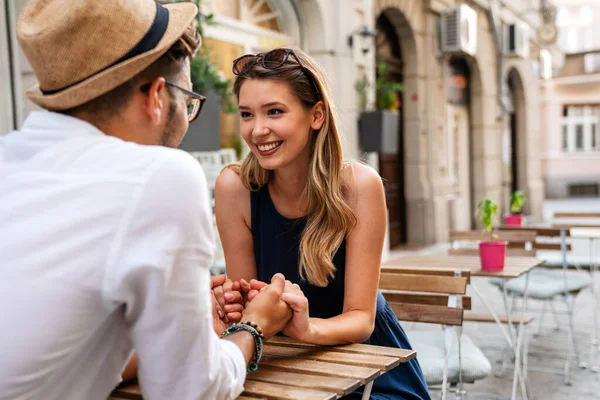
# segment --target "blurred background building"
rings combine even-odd
[[[591,0],[554,0],[558,7],[557,22],[560,33],[558,45],[566,55],[564,67],[555,73],[553,79],[544,83],[543,91],[542,127],[545,133],[545,153],[543,157],[544,175],[548,198],[582,197],[587,196],[598,197],[600,181],[600,53],[600,36],[597,32],[600,22],[600,2]]]
[[[476,225],[475,208],[478,201],[488,196],[499,202],[503,213],[508,211],[510,193],[518,188],[525,191],[529,199],[526,211],[532,219],[541,218],[542,200],[547,195],[564,195],[565,177],[554,178],[558,170],[564,171],[561,162],[574,160],[572,153],[580,143],[584,149],[597,148],[595,121],[600,101],[583,95],[586,84],[570,83],[581,78],[574,60],[581,58],[581,68],[600,67],[600,60],[586,55],[568,56],[565,65],[563,52],[597,50],[592,34],[582,33],[580,21],[594,25],[595,14],[554,8],[560,1],[523,0],[201,0],[202,13],[211,21],[203,26],[205,52],[222,82],[232,78],[231,61],[239,56],[283,46],[302,48],[322,65],[330,79],[341,122],[347,159],[363,159],[378,169],[386,183],[390,245],[444,242],[449,231],[469,229]],[[36,81],[17,44],[14,32],[16,17],[26,0],[0,0],[0,135],[20,125],[33,106],[21,93]],[[223,103],[223,92],[215,89],[217,94],[208,105],[182,145],[187,151],[209,151],[231,146],[244,153],[239,136],[239,116]],[[576,117],[585,120],[581,141]],[[568,147],[563,147],[563,126],[567,126]],[[209,129],[208,133],[194,134],[195,129]],[[581,151],[578,160],[590,155]],[[582,40],[590,46],[579,49]],[[573,171],[582,174],[583,166]],[[577,0],[564,0],[570,5]]]

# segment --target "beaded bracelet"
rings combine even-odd
[[[242,330],[247,331],[251,333],[254,339],[255,345],[255,351],[249,365],[247,369],[247,373],[254,371],[258,369],[258,363],[262,357],[263,349],[263,338],[262,329],[257,324],[250,321],[235,323],[230,327],[223,332],[222,335],[224,337],[230,335],[235,332]]]

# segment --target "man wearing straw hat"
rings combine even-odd
[[[145,399],[211,399],[234,398],[242,391],[248,365],[257,367],[263,340],[283,328],[291,317],[291,309],[281,300],[285,279],[279,274],[243,311],[243,323],[229,328],[225,340],[216,335],[226,329],[210,291],[212,286],[224,283],[211,280],[208,269],[213,252],[211,215],[206,182],[199,164],[185,152],[170,147],[178,147],[190,121],[198,116],[204,97],[191,91],[190,59],[201,42],[192,22],[198,10],[191,2],[161,6],[151,0],[30,0],[17,23],[17,38],[40,83],[27,91],[27,96],[44,110],[30,113],[22,128],[0,139],[0,355],[0,399],[82,399],[105,400],[116,385],[134,347],[138,357],[138,374]]]

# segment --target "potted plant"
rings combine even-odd
[[[511,226],[522,226],[522,211],[525,203],[527,199],[523,191],[517,190],[512,193],[511,198],[511,213],[504,218],[505,224]]]
[[[190,69],[191,80],[194,91],[203,95],[207,98],[202,110],[200,117],[189,126],[188,131],[181,144],[180,148],[189,151],[215,151],[221,149],[221,113],[236,113],[236,108],[232,100],[231,80],[225,78],[224,74],[215,65],[211,52],[206,46],[202,45],[191,62]],[[196,28],[204,39],[204,26],[212,24],[214,15],[205,13],[200,0],[191,0],[199,9],[196,22]],[[190,0],[161,0],[162,3],[174,3]]]
[[[509,243],[505,241],[492,240],[498,237],[493,233],[494,223],[497,219],[498,205],[494,200],[487,198],[478,203],[478,211],[479,221],[484,224],[483,234],[489,233],[490,237],[490,241],[483,241],[479,242],[479,251],[481,262],[482,270],[491,271],[498,271],[503,270],[507,244]]]
[[[377,67],[378,77],[374,85],[376,95],[375,110],[367,111],[367,99],[366,90],[372,86],[364,75],[357,81],[355,87],[359,95],[361,113],[359,119],[359,137],[362,148],[365,152],[394,153],[398,152],[398,129],[399,119],[398,110],[400,106],[400,101],[398,94],[404,89],[401,83],[390,81],[388,68],[387,64],[384,60],[380,60]]]

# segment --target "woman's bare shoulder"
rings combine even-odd
[[[353,161],[345,165],[342,171],[342,179],[350,191],[359,193],[364,190],[371,190],[382,187],[382,181],[380,176],[375,169],[363,163],[357,161]]]
[[[221,173],[217,179],[215,185],[215,201],[218,203],[224,203],[230,206],[249,204],[249,190],[245,187],[239,174],[231,168],[226,168]]]

